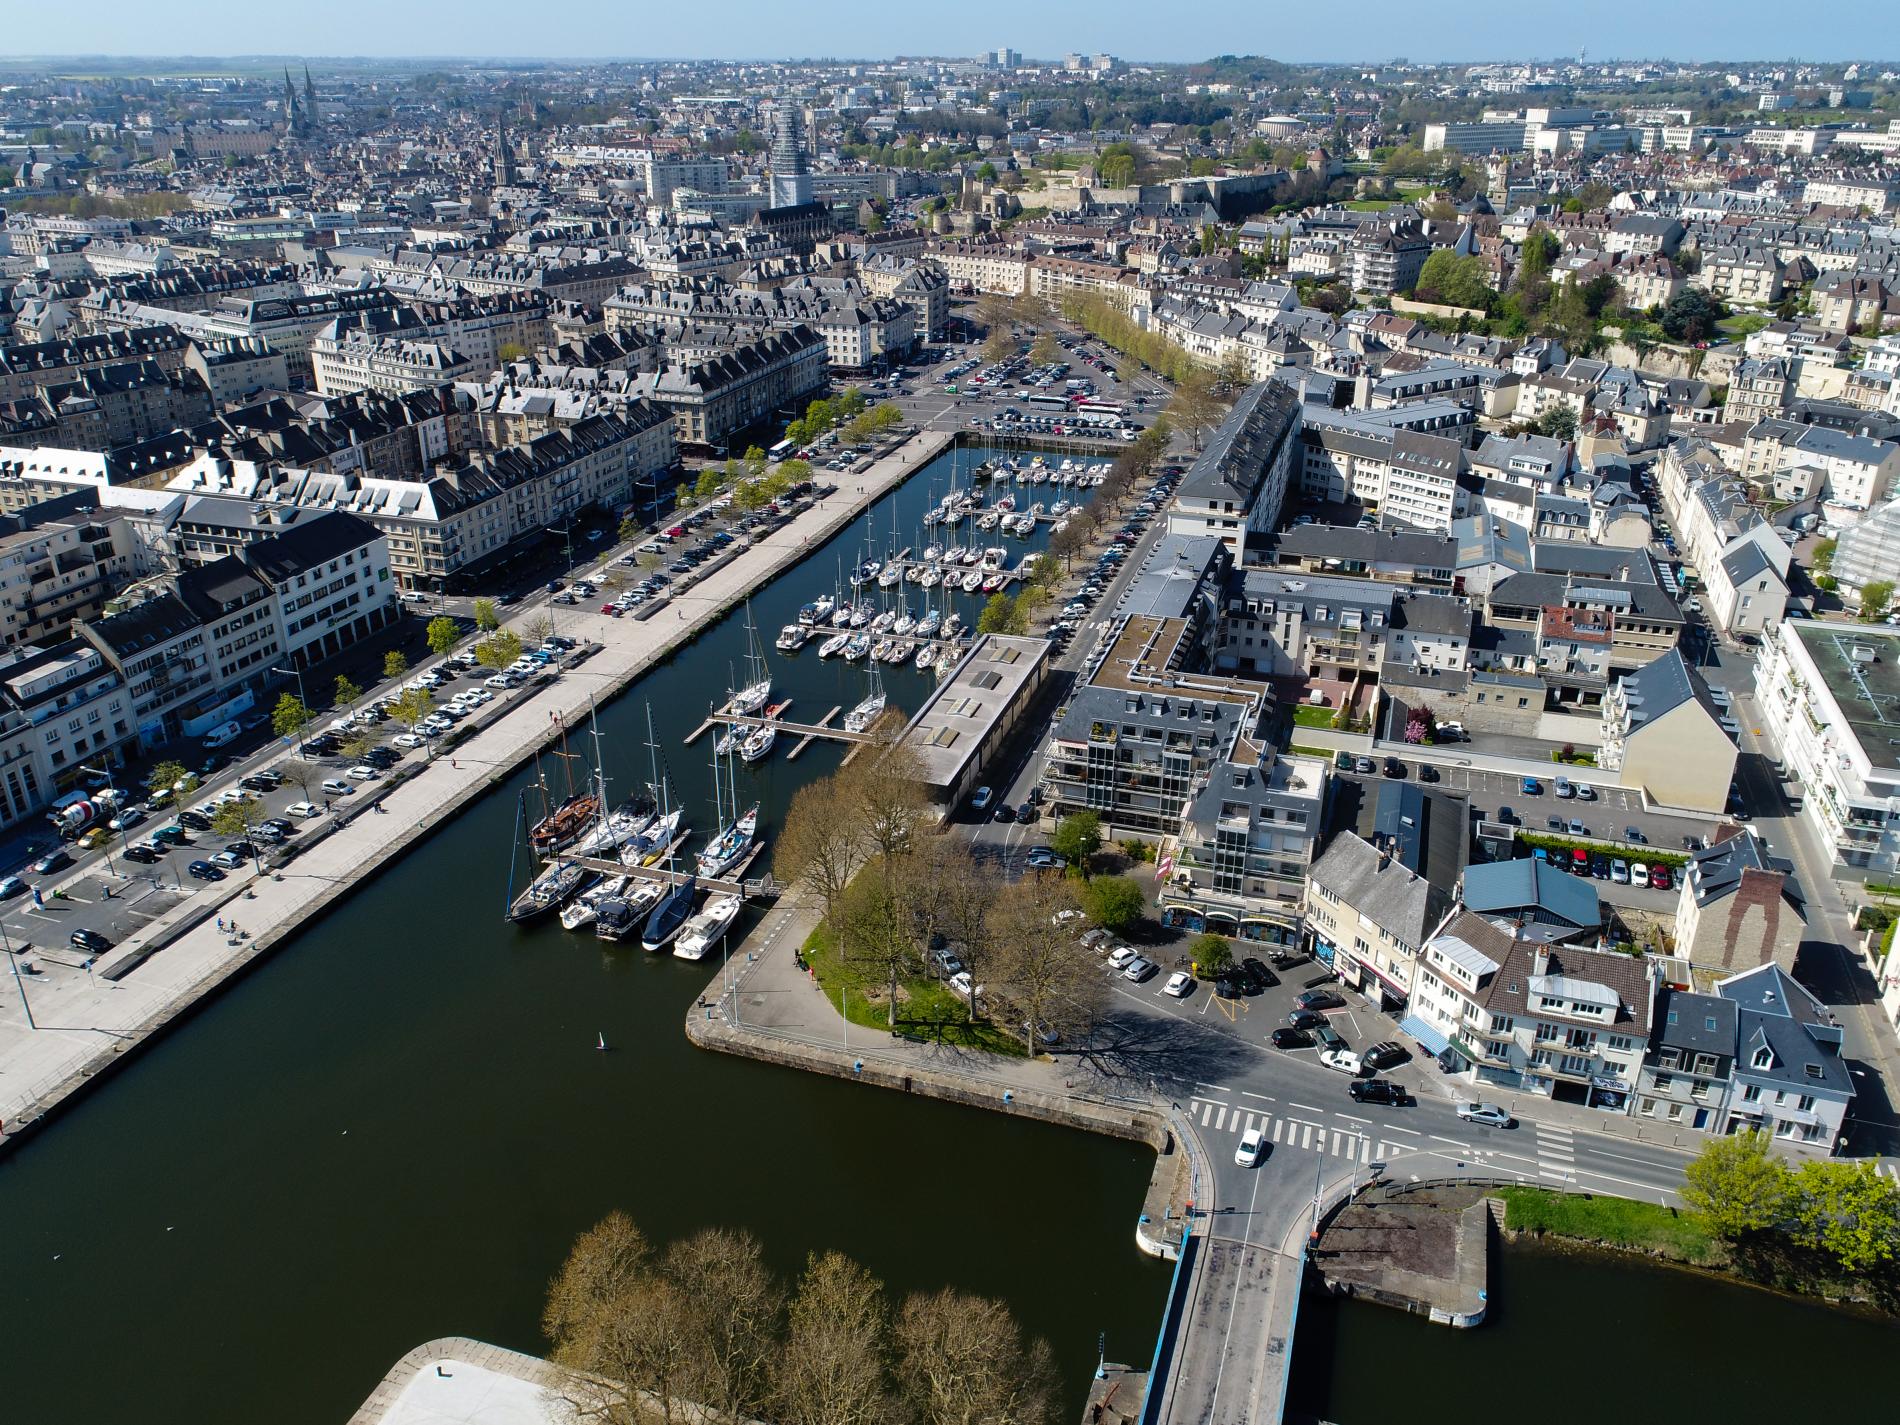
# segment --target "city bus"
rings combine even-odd
[[[793,455],[797,448],[796,442],[786,438],[772,446],[767,453],[768,460],[775,463],[783,461]]]

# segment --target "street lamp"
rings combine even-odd
[[[9,961],[10,968],[18,990],[29,1028],[36,1031],[38,1027],[31,1010],[13,947],[5,929],[4,921],[0,919],[0,944],[3,944]]]
[[[304,755],[303,732],[308,723],[310,710],[301,677],[301,669],[296,667],[286,668],[272,666],[269,670],[271,673],[288,674],[296,680],[299,703],[306,715],[304,721],[299,724],[297,731],[297,739],[299,754]]]

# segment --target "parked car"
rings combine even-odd
[[[1196,983],[1193,977],[1185,971],[1175,971],[1169,978],[1164,986],[1164,992],[1170,996],[1178,999],[1187,997],[1192,991]]]
[[[1508,1128],[1515,1126],[1515,1120],[1507,1111],[1497,1105],[1472,1101],[1461,1101],[1456,1108],[1456,1115],[1461,1120],[1481,1125]]]
[[[1144,957],[1137,955],[1122,969],[1122,976],[1131,982],[1140,983],[1156,974],[1158,968],[1155,964]]]
[[[1673,888],[1673,879],[1671,868],[1665,864],[1658,863],[1651,865],[1649,883],[1652,888],[1660,890],[1669,890]]]
[[[1404,764],[1394,756],[1388,756],[1384,759],[1382,771],[1384,776],[1388,778],[1403,778],[1405,774]]]
[[[1257,993],[1278,984],[1278,977],[1259,960],[1253,957],[1247,957],[1241,961],[1240,971],[1250,982],[1250,992]]]
[[[1390,1106],[1405,1106],[1413,1102],[1413,1097],[1400,1086],[1392,1081],[1373,1078],[1358,1080],[1348,1085],[1348,1092],[1356,1103]]]
[[[1242,1137],[1235,1151],[1235,1164],[1244,1167],[1255,1167],[1270,1153],[1270,1146],[1267,1140],[1264,1124],[1248,1130]]]
[[[73,931],[68,940],[73,948],[88,954],[101,954],[111,949],[113,942],[101,932],[87,928],[80,928]]]
[[[365,782],[376,779],[380,774],[375,767],[366,763],[360,763],[349,768],[345,775],[354,781]]]
[[[1323,1049],[1318,1057],[1321,1063],[1330,1069],[1356,1076],[1365,1070],[1360,1055],[1346,1048]]]
[[[1410,1058],[1409,1052],[1400,1044],[1394,1041],[1383,1041],[1367,1049],[1361,1056],[1366,1066],[1374,1070],[1389,1068],[1406,1061]]]
[[[1310,1030],[1326,1025],[1327,1021],[1323,1014],[1315,1010],[1296,1008],[1287,1014],[1287,1024],[1295,1029]]]
[[[1520,789],[1523,795],[1539,795],[1542,789],[1540,781],[1534,777],[1526,776],[1521,779]]]
[[[1030,849],[1027,858],[1029,868],[1041,870],[1063,868],[1066,864],[1066,860],[1047,846],[1039,846]]]
[[[979,786],[972,795],[970,801],[970,806],[973,811],[981,813],[987,810],[993,800],[994,794],[993,789],[987,786]]]
[[[49,875],[73,864],[72,857],[62,848],[55,848],[41,857],[32,864],[32,870],[39,875]]]
[[[1615,858],[1611,859],[1609,879],[1614,883],[1623,884],[1629,883],[1630,875],[1628,864],[1622,858]]]
[[[29,889],[28,883],[17,875],[8,875],[0,879],[0,900],[10,899],[23,894]]]
[[[140,864],[154,864],[159,858],[159,852],[149,845],[140,843],[126,846],[120,853],[123,859]]]
[[[354,792],[355,786],[351,783],[338,778],[327,778],[321,784],[321,790],[328,795],[336,796],[349,795]]]
[[[1131,947],[1123,945],[1114,947],[1107,956],[1107,962],[1110,967],[1118,970],[1125,969],[1131,962],[1139,957],[1136,951]]]
[[[292,804],[285,809],[287,815],[303,819],[313,818],[322,814],[322,808],[308,801],[299,801]]]
[[[1559,776],[1553,780],[1553,793],[1560,799],[1570,799],[1576,794],[1573,784],[1565,777]]]
[[[224,872],[209,861],[201,860],[194,860],[187,866],[187,872],[192,878],[203,881],[214,881],[224,879]]]
[[[1295,1004],[1301,1009],[1315,1011],[1342,1007],[1345,1001],[1336,991],[1324,988],[1306,990],[1296,997]]]
[[[1281,1027],[1273,1030],[1270,1037],[1274,1047],[1285,1050],[1309,1047],[1314,1043],[1311,1035],[1302,1029],[1290,1027]]]

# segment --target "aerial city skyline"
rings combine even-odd
[[[1110,2],[1083,13],[825,14],[746,4],[635,17],[612,5],[25,10],[0,61],[0,1280],[7,1282],[9,1419],[388,1425],[972,1425],[1386,1425],[1447,1377],[1531,1397],[1555,1425],[1595,1425],[1602,1393],[1547,1388],[1572,1357],[1638,1376],[1639,1419],[1744,1419],[1885,1405],[1880,1372],[1900,1293],[1900,74],[1884,9],[1837,6],[1809,56],[1745,59],[1798,44],[1784,9],[1475,6],[1431,23],[1407,10],[1156,11]],[[1803,1371],[1706,1371],[1737,1338],[1772,1344]]]

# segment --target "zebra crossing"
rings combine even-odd
[[[1196,1097],[1191,1112],[1201,1126],[1215,1132],[1228,1132],[1237,1138],[1259,1127],[1270,1143],[1293,1150],[1314,1151],[1364,1164],[1416,1149],[1416,1145],[1384,1141],[1357,1129],[1230,1104],[1226,1100]]]
[[[1574,1131],[1568,1127],[1539,1123],[1534,1125],[1538,1171],[1540,1178],[1559,1183],[1575,1182],[1576,1173]]]

